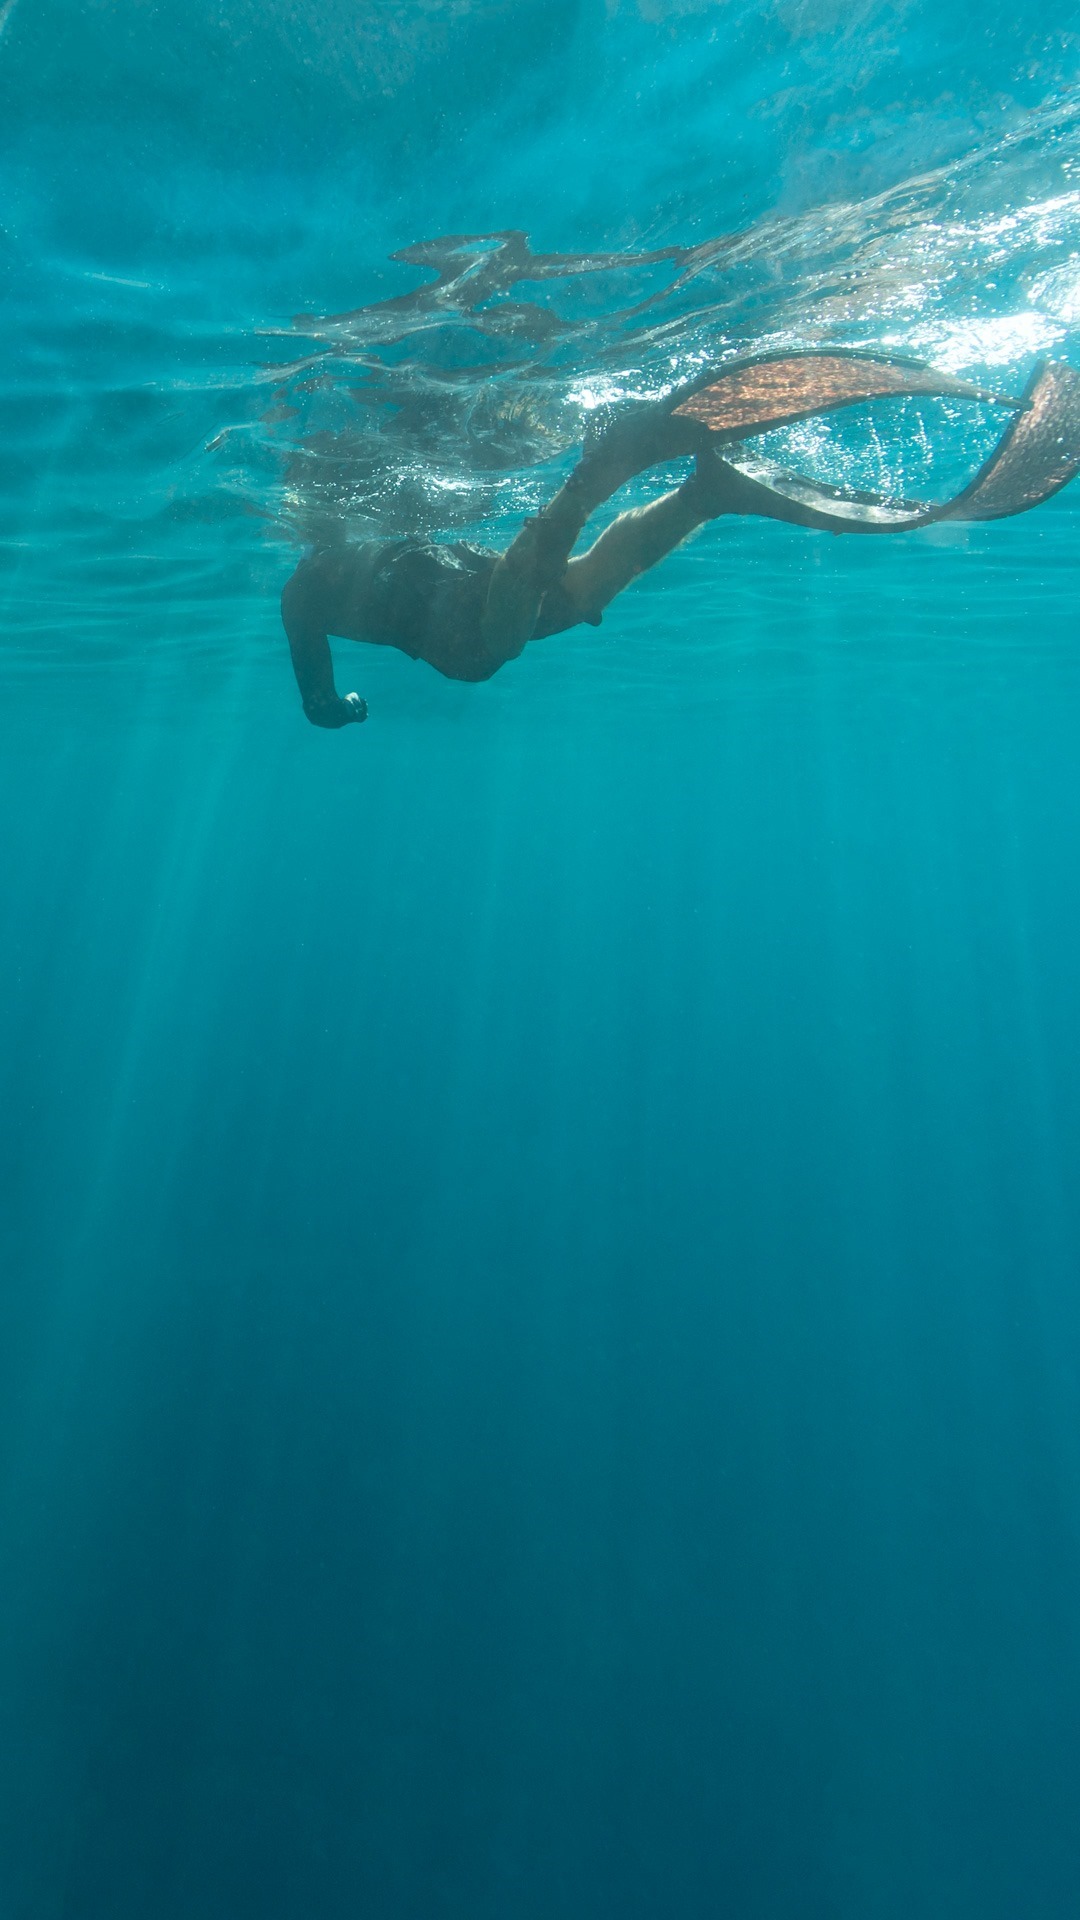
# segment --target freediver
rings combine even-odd
[[[530,643],[581,624],[598,625],[610,600],[707,522],[727,514],[762,516],[832,533],[905,531],[938,521],[995,519],[1028,510],[1062,487],[1080,468],[1080,374],[1056,362],[1039,366],[1019,400],[1004,399],[912,361],[836,351],[776,356],[728,365],[673,401],[631,410],[594,435],[570,476],[548,506],[529,521],[502,555],[469,545],[407,538],[331,546],[303,560],[283,589],[282,615],[305,715],[316,726],[333,730],[366,719],[367,705],[357,693],[337,695],[328,635],[395,647],[453,680],[486,680]],[[950,395],[1009,407],[1014,417],[990,457],[963,493],[942,505],[890,504],[870,493],[827,487],[799,475],[771,473],[767,483],[721,457],[718,447],[741,443],[773,428],[870,399],[913,394]],[[695,457],[694,469],[682,484],[651,503],[622,512],[580,556],[572,551],[590,516],[634,476],[686,455]]]

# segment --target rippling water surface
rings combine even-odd
[[[342,521],[357,530],[478,527],[496,539],[554,486],[592,408],[626,395],[663,393],[694,369],[737,351],[841,343],[905,350],[1008,389],[1048,350],[1067,357],[1080,313],[1080,123],[1072,82],[1073,34],[1037,15],[953,37],[917,7],[892,20],[872,5],[848,19],[826,5],[533,9],[444,5],[395,8],[384,32],[363,7],[316,19],[300,10],[195,14],[185,36],[151,8],[21,9],[5,14],[0,79],[11,120],[5,178],[6,577],[23,662],[113,649],[155,609],[196,602],[224,647],[300,542]],[[810,430],[824,478],[856,461],[862,484],[905,484],[888,414]],[[975,421],[970,448],[945,435],[938,462],[986,451]]]
[[[558,486],[596,413],[750,352],[838,345],[917,355],[1003,395],[1080,347],[1080,13],[1036,0],[338,0],[10,0],[0,7],[0,803],[5,851],[0,940],[0,1910],[5,1920],[542,1920],[737,1915],[743,1920],[1072,1920],[1080,1876],[1080,1215],[1077,486],[1015,520],[852,542],[753,520],[707,528],[588,628],[537,645],[483,687],[457,686],[392,651],[338,647],[339,683],[366,693],[371,721],[337,736],[306,727],[292,685],[276,599],[306,542],[386,530],[502,541]],[[966,481],[999,431],[986,406],[884,402],[771,435],[765,451],[826,481],[941,499]]]

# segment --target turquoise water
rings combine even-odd
[[[667,389],[708,355],[838,343],[913,352],[1007,394],[1043,353],[1075,358],[1080,317],[1080,15],[1075,8],[816,0],[428,0],[158,4],[13,0],[0,12],[3,508],[0,1286],[0,1908],[5,1920],[533,1920],[738,1915],[740,1920],[1072,1920],[1080,1871],[1080,1011],[1076,487],[1020,519],[860,542],[750,520],[710,527],[588,627],[537,645],[484,686],[456,685],[393,652],[338,646],[339,682],[369,699],[367,727],[321,734],[302,720],[276,606],[304,540],[341,523],[503,540],[557,485],[596,406]],[[891,493],[953,490],[994,438],[989,412],[937,403],[815,422],[772,450]],[[474,291],[511,229],[538,253],[617,257]],[[431,270],[391,254],[450,235],[478,236],[448,300],[413,299]]]

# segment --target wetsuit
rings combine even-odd
[[[414,659],[423,660],[448,678],[473,682],[487,679],[522,648],[516,647],[497,657],[481,646],[480,627],[492,575],[500,555],[464,542],[449,544],[406,537],[388,542],[372,541],[331,548],[302,561],[282,595],[287,627],[294,608],[327,632],[351,640],[393,646]],[[532,638],[546,637],[582,623],[582,615],[559,580],[544,592]]]

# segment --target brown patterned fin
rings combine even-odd
[[[1017,414],[985,465],[960,495],[938,506],[916,502],[888,502],[873,494],[831,487],[800,474],[774,472],[747,452],[736,467],[744,485],[730,511],[755,514],[834,533],[884,533],[909,531],[943,521],[980,521],[1015,515],[1039,505],[1080,472],[1080,372],[1064,364],[1050,363],[1037,368],[1017,406]]]
[[[964,493],[934,516],[941,519],[976,521],[1015,515],[1033,508],[1059,490],[1080,471],[1080,372],[1064,364],[1049,363],[1036,370],[1024,396],[1025,404],[984,466]]]
[[[915,395],[952,396],[1015,407],[1019,402],[994,395],[936,369],[903,360],[834,352],[801,354],[735,364],[719,378],[686,398],[673,411],[701,422],[723,440],[737,440],[837,408],[884,397]]]

